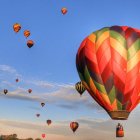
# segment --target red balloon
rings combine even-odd
[[[31,93],[32,91],[32,89],[28,89],[28,93]]]
[[[71,128],[73,132],[75,132],[79,126],[78,122],[71,122],[70,124],[70,128]]]
[[[42,134],[42,138],[45,138],[47,136],[44,134]]]

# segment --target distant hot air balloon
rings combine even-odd
[[[77,90],[80,95],[82,95],[85,90],[84,86],[83,86],[82,82],[77,82],[75,85],[75,89]]]
[[[13,29],[16,33],[20,31],[21,27],[22,26],[18,23],[16,23],[13,25]]]
[[[70,128],[71,128],[73,132],[75,132],[79,126],[78,122],[71,122],[70,124]]]
[[[29,30],[25,30],[24,33],[24,35],[26,38],[30,36],[30,31]]]
[[[16,82],[19,82],[19,79],[17,77]]]
[[[30,49],[34,44],[34,42],[32,40],[28,40],[27,43],[27,45]]]
[[[113,26],[111,27],[106,27],[92,33],[87,37],[83,41],[77,53],[76,62],[77,69],[81,80],[84,86],[89,93],[96,102],[105,109],[112,119],[117,120],[126,120],[131,112],[138,104],[140,99],[139,95],[140,91],[140,75],[139,70],[140,52],[139,54],[140,46],[140,30],[131,27],[123,26]]]
[[[40,117],[40,114],[36,114],[37,117]]]
[[[3,91],[5,95],[9,92],[8,91],[7,89],[3,89],[5,90]]]
[[[52,122],[51,120],[50,120],[48,120],[46,121],[49,126]]]
[[[42,134],[42,138],[45,138],[47,136],[44,134]]]
[[[116,137],[124,137],[124,132],[123,127],[119,122],[116,128]]]
[[[28,93],[31,93],[32,91],[32,89],[28,89]]]
[[[62,8],[61,11],[64,16],[67,12],[67,8]]]
[[[42,101],[41,106],[44,107],[45,103],[44,104]]]

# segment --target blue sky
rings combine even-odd
[[[75,59],[78,48],[83,39],[92,32],[106,26],[119,25],[125,25],[134,27],[140,29],[140,21],[139,10],[140,0],[59,0],[1,0],[0,3],[0,51],[0,87],[1,93],[5,87],[9,90],[9,94],[5,96],[6,95],[1,94],[0,109],[1,111],[0,120],[4,119],[14,121],[16,120],[21,121],[25,121],[35,123],[45,123],[46,119],[51,118],[54,122],[78,120],[80,118],[104,119],[110,119],[107,115],[91,98],[87,93],[81,99],[73,87],[75,83],[79,80],[75,64]],[[35,44],[30,50],[26,45],[27,40],[23,35],[23,31],[27,29],[31,31],[30,39],[34,40]],[[17,22],[21,24],[21,28],[20,32],[16,34],[13,30],[13,24]],[[68,11],[67,15],[62,15],[61,10],[62,7],[66,7]],[[42,109],[40,105],[41,100],[46,102],[46,106]],[[33,88],[33,93],[29,95],[27,92],[28,88]],[[36,113],[40,113],[41,117],[37,119],[35,115]],[[15,79],[19,77],[20,82],[16,84]],[[74,140],[80,140],[78,138]]]

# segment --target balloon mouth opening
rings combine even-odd
[[[119,110],[117,111],[108,111],[109,116],[114,120],[127,120],[130,113],[131,112],[129,112],[125,110]]]

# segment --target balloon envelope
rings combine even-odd
[[[28,89],[28,93],[31,93],[32,91],[32,89]]]
[[[42,134],[42,138],[45,138],[47,136],[44,134]]]
[[[19,79],[17,77],[16,82],[19,82]]]
[[[71,128],[73,132],[75,132],[79,126],[78,122],[71,122],[70,124],[70,128]]]
[[[67,12],[67,8],[62,8],[61,11],[64,16]]]
[[[5,94],[9,93],[8,92],[7,88],[6,90],[5,88],[3,92],[5,93],[3,94]]]
[[[82,95],[84,93],[85,89],[82,83],[83,82],[77,82],[75,85],[75,89],[77,90],[80,95]]]
[[[26,38],[30,36],[30,31],[29,30],[25,30],[24,33],[24,35]]]
[[[41,105],[43,108],[45,105],[45,103],[42,102]]]
[[[53,122],[51,120],[47,120],[47,124],[49,125]]]
[[[131,27],[123,26],[114,26],[110,27],[106,27],[92,33],[84,39],[77,53],[76,62],[77,69],[81,80],[85,87],[89,93],[97,102],[100,105],[106,110],[112,119],[116,119],[120,120],[127,119],[130,112],[136,107],[139,102],[140,84],[140,72],[139,74],[140,68],[140,50],[140,30]]]
[[[16,33],[20,31],[21,27],[22,26],[18,23],[16,23],[13,25],[13,29]]]
[[[36,114],[37,117],[40,117],[40,114]]]
[[[28,40],[27,43],[27,45],[30,49],[34,44],[34,42],[32,40]]]

